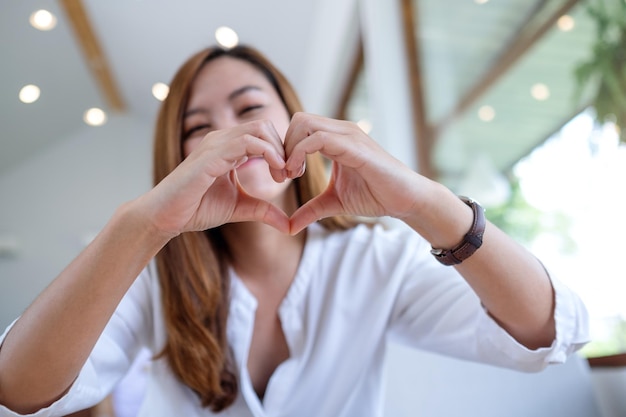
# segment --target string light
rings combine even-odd
[[[533,98],[539,101],[543,101],[547,100],[550,96],[550,91],[548,87],[544,84],[542,83],[536,83],[538,84],[534,84],[531,88],[531,94]]]
[[[153,85],[152,89],[152,93],[155,98],[160,101],[162,101],[166,99],[169,93],[169,87],[166,83],[158,82]]]
[[[85,123],[91,126],[100,126],[106,123],[107,117],[106,113],[102,109],[98,108],[89,108],[84,114],[83,119]]]
[[[22,88],[19,93],[19,99],[24,103],[30,104],[38,100],[40,96],[40,88],[35,85],[30,84],[23,87]]]
[[[557,26],[561,31],[566,32],[571,31],[575,26],[575,21],[571,16],[567,15],[562,15],[557,21]]]
[[[492,121],[495,117],[495,109],[492,107],[488,105],[484,105],[479,108],[478,113],[478,117],[483,121],[488,122]]]
[[[232,48],[236,46],[239,42],[239,38],[237,33],[231,28],[226,26],[220,26],[215,32],[215,37],[218,43],[225,48]]]
[[[46,10],[42,9],[31,14],[29,21],[31,25],[35,28],[39,30],[46,31],[53,29],[56,25],[57,19],[53,14]]]

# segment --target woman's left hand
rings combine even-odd
[[[408,192],[406,188],[410,183],[412,190],[419,189],[419,183],[427,180],[389,154],[357,125],[351,122],[331,119],[306,113],[296,113],[293,117],[285,137],[286,170],[291,179],[303,174],[306,155],[318,151],[332,161],[332,172],[327,189],[298,209],[291,217],[291,234],[297,233],[311,223],[319,219],[336,215],[352,215],[369,217],[390,216],[401,218],[415,211],[418,200],[416,192]]]
[[[419,174],[389,154],[355,124],[302,113],[298,113],[293,117],[285,138],[286,172],[292,178],[301,175],[306,155],[319,151],[332,161],[332,172],[327,189],[299,208],[290,218],[290,233],[295,234],[314,221],[326,217],[345,214],[370,217],[391,216],[402,220],[419,233],[435,247],[450,248],[459,242],[472,224],[472,210],[446,187]],[[478,295],[483,305],[508,333],[530,349],[551,345],[555,335],[553,308],[553,289],[545,270],[535,257],[497,228],[488,222],[481,249],[467,261],[456,267]]]

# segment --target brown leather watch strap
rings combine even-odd
[[[452,249],[438,249],[432,248],[431,252],[439,262],[447,266],[459,264],[472,255],[482,244],[482,240],[486,224],[486,219],[484,213],[484,209],[475,201],[467,197],[459,196],[460,199],[472,208],[474,217],[472,225],[470,230],[464,237],[460,244]]]

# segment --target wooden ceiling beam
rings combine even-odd
[[[560,8],[556,11],[532,33],[525,36],[523,28],[518,32],[518,36],[512,39],[512,41],[503,48],[503,52],[498,60],[487,70],[483,76],[458,102],[454,109],[435,126],[432,132],[432,136],[433,145],[446,127],[459,117],[487,91],[516,63],[523,57],[525,53],[541,39],[549,30],[553,28],[558,19],[569,11],[573,7],[581,0],[566,0]],[[540,12],[539,8],[535,8],[534,14]],[[546,2],[540,2],[541,6]]]
[[[423,74],[421,62],[421,57],[420,44],[418,40],[419,28],[419,21],[414,17],[418,14],[417,6],[413,0],[401,0],[401,5],[403,24],[404,39],[408,69],[409,80],[411,92],[412,117],[416,151],[417,171],[421,174],[432,179],[436,178],[436,174],[432,161],[432,153],[434,142],[432,132],[432,128],[428,121],[426,111],[425,93],[423,83]]]
[[[341,95],[337,109],[338,109],[335,116],[338,119],[345,120],[348,116],[347,111],[352,95],[354,92],[359,75],[362,71],[364,66],[364,54],[362,36],[359,35],[356,52],[348,76],[347,81]]]
[[[124,112],[126,108],[124,101],[112,74],[107,58],[104,54],[84,6],[81,0],[58,0],[67,17],[72,28],[77,43],[81,48],[85,60],[107,104],[111,110],[119,112]]]

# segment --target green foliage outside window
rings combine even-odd
[[[620,141],[626,144],[626,2],[622,0],[597,0],[587,4],[587,11],[596,23],[597,35],[591,53],[590,59],[577,66],[574,72],[578,86],[577,100],[588,93],[591,97],[591,105],[594,109],[596,114],[596,121],[601,125],[607,122],[613,122],[618,126],[620,133]]]
[[[576,252],[576,243],[570,237],[571,221],[567,215],[558,212],[548,213],[541,211],[527,202],[522,192],[517,178],[510,177],[511,193],[509,199],[502,205],[488,208],[485,213],[488,219],[520,243],[528,247],[542,234],[548,233],[557,237],[561,253],[570,254]]]

